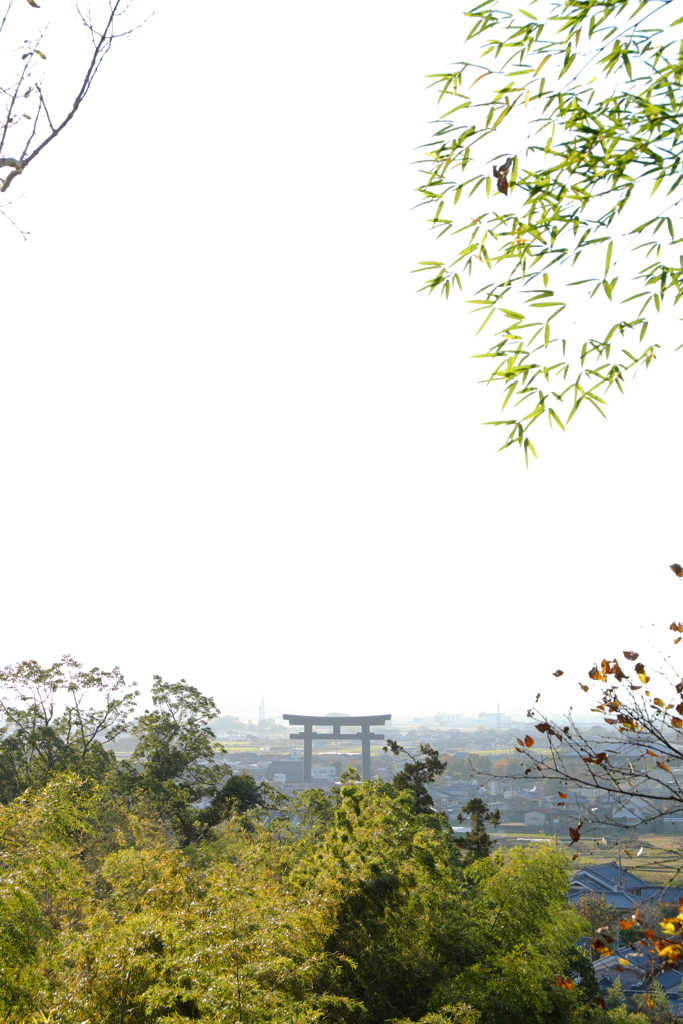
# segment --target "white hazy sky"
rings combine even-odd
[[[2,221],[0,458],[3,466],[0,663],[55,660],[67,651],[88,665],[120,665],[127,677],[147,686],[153,673],[188,680],[216,698],[224,712],[255,716],[262,695],[269,713],[388,713],[527,708],[540,689],[550,710],[566,708],[593,661],[628,648],[645,651],[649,631],[669,650],[671,618],[683,617],[683,585],[667,566],[682,557],[680,468],[682,354],[664,357],[611,404],[609,422],[587,413],[564,436],[548,432],[528,473],[517,453],[497,453],[494,430],[479,424],[496,416],[498,396],[477,385],[481,364],[470,360],[474,324],[464,305],[416,294],[415,263],[434,256],[435,244],[415,203],[415,147],[428,140],[436,103],[423,78],[458,59],[463,31],[458,4],[392,2],[204,4],[165,0],[152,22],[112,53],[76,121],[13,186],[11,214],[32,233],[26,243]]]

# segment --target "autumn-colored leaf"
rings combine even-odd
[[[683,637],[679,636],[674,639],[673,643],[676,644],[680,643],[683,638]]]
[[[669,628],[672,631],[676,632],[683,633],[683,623],[679,622],[677,624],[674,620],[671,624]]]
[[[679,578],[683,577],[683,566],[677,563],[670,564],[671,569],[675,574]],[[31,0],[28,1],[31,2]]]
[[[595,938],[592,943],[592,948],[601,953],[601,955],[608,955],[611,951],[610,947],[599,938]]]
[[[530,735],[526,735],[524,739],[524,745],[528,748],[533,746],[535,742],[535,740]]]
[[[580,688],[585,692],[588,692],[589,690],[589,686],[584,684],[579,683]]]
[[[633,919],[625,920],[619,919],[619,927],[623,930],[629,930],[634,926],[635,922]]]
[[[568,798],[568,794],[560,792],[558,792],[558,796],[562,799],[565,800]]]
[[[562,978],[558,976],[555,976],[555,981],[558,986],[563,989],[570,990],[574,989],[574,982],[567,978]]]
[[[676,729],[683,728],[683,719],[672,715],[671,722],[671,726]]]
[[[645,685],[650,681],[650,677],[646,675],[644,665],[641,663],[637,663],[635,667],[636,672],[642,684]]]
[[[33,51],[40,57],[44,60],[47,59],[45,54],[41,51],[37,49]]]
[[[35,1],[36,0],[27,0],[28,3],[34,8],[40,8],[40,4],[39,6]]]
[[[543,733],[547,733],[548,735],[557,737],[561,739],[558,733],[547,723],[543,722],[535,726],[537,730]]]
[[[676,962],[683,959],[683,946],[677,943],[671,943],[661,946],[659,941],[656,944],[658,955],[665,958],[670,961]]]
[[[604,1010],[606,1009],[606,1001],[600,996],[599,996],[595,998],[595,1002],[598,1006]]]
[[[604,673],[595,664],[588,674],[591,679],[598,681],[606,681],[606,677]]]
[[[637,652],[629,651],[623,651],[624,656],[627,660],[631,661],[635,661],[638,659],[639,655]]]
[[[654,698],[653,700],[653,704],[658,707],[664,707],[664,701],[659,698]]]
[[[569,834],[571,839],[570,846],[577,842],[581,839],[580,831],[583,825],[583,821],[579,821],[576,827],[569,827]]]
[[[581,758],[587,763],[599,765],[608,759],[609,756],[606,752],[602,752],[597,754],[590,757]]]
[[[513,157],[508,157],[504,164],[502,164],[498,169],[494,164],[493,169],[493,176],[497,182],[497,187],[498,191],[506,195],[508,194],[509,183],[507,177],[513,162]]]
[[[552,673],[554,677],[560,677],[564,674],[563,670],[558,669]]]
[[[662,769],[670,773],[671,773],[671,769],[663,762],[659,761],[657,761],[657,766]]]

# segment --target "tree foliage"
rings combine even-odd
[[[383,749],[397,756],[402,756],[406,759],[401,770],[394,775],[393,784],[397,789],[410,791],[414,796],[415,808],[418,813],[426,813],[435,811],[433,800],[427,788],[428,785],[434,782],[437,776],[443,774],[447,767],[447,762],[439,759],[439,752],[428,744],[421,743],[419,750],[420,756],[416,757],[395,741],[389,739]]]
[[[268,796],[246,775],[215,776],[211,771],[213,702],[184,682],[169,684],[155,679],[152,707],[138,718],[134,769],[113,763],[105,774],[64,772],[58,765],[0,808],[0,1017],[9,1024],[86,1021],[111,1024],[193,1020],[269,1024],[384,1024],[389,1020],[422,1020],[424,1024],[498,1024],[500,1018],[582,1024],[594,1000],[589,962],[574,947],[582,921],[564,899],[568,867],[564,856],[550,849],[514,850],[509,857],[482,855],[466,867],[445,815],[425,812],[415,787],[351,779],[330,794],[310,789],[297,798],[290,815],[266,819],[263,806]],[[420,783],[443,764],[432,749],[420,752],[430,765],[406,777]],[[580,985],[560,987],[554,977],[582,977]],[[202,809],[189,799],[201,794],[209,801]]]
[[[495,842],[488,833],[487,825],[497,826],[500,821],[500,811],[491,812],[483,801],[479,798],[474,798],[462,807],[462,813],[458,815],[458,821],[462,822],[469,819],[469,831],[464,835],[456,837],[455,841],[461,850],[465,850],[464,865],[468,865],[474,861],[490,856]]]
[[[127,720],[133,709],[137,692],[127,687],[119,668],[106,671],[95,668],[88,670],[68,655],[45,669],[33,661],[25,661],[0,671],[0,712],[4,720],[0,735],[0,800],[7,802],[29,787],[43,784],[57,772],[72,771],[84,776],[98,777],[111,768],[114,760],[112,753],[105,751],[102,743],[115,740],[125,728]]]
[[[487,340],[477,355],[490,366],[486,381],[501,388],[507,417],[493,422],[508,432],[503,447],[519,443],[527,456],[535,451],[530,437],[543,418],[562,429],[581,408],[592,407],[603,414],[607,393],[654,359],[660,343],[647,331],[654,316],[683,295],[683,237],[678,206],[683,196],[683,50],[680,33],[681,11],[676,0],[659,4],[645,0],[532,0],[524,9],[485,0],[465,13],[471,27],[454,70],[431,76],[445,108],[422,160],[421,202],[435,208],[430,221],[440,235],[462,235],[464,244],[451,257],[424,262],[419,268],[430,276],[426,288],[448,296],[455,287],[469,295],[469,304],[483,315],[480,330]],[[590,320],[576,314],[590,302]],[[452,208],[462,199],[461,215]]]

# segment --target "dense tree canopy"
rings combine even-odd
[[[504,447],[516,444],[535,454],[530,435],[542,419],[563,428],[579,409],[591,406],[602,413],[606,393],[652,361],[664,336],[650,321],[683,295],[683,237],[678,206],[683,196],[683,50],[679,39],[683,8],[677,0],[532,0],[523,10],[495,0],[484,0],[466,13],[470,31],[453,70],[432,76],[443,107],[432,142],[424,148],[422,198],[434,210],[431,222],[441,235],[463,235],[455,253],[420,264],[430,277],[426,287],[449,295],[455,287],[468,294],[471,307],[483,314],[480,330],[486,340],[478,354],[490,367],[486,380],[502,388],[506,416],[495,422],[507,431]]]
[[[495,851],[486,827],[497,819],[479,798],[462,808],[472,827],[466,836],[455,836],[446,816],[425,799],[426,788],[446,767],[436,750],[425,744],[415,756],[390,743],[406,760],[393,783],[360,780],[352,770],[332,791],[308,789],[290,801],[220,763],[209,724],[217,712],[214,702],[184,680],[170,684],[155,676],[150,707],[133,717],[135,697],[118,670],[86,669],[69,657],[46,669],[31,661],[8,668],[1,675],[5,733],[1,743],[0,870],[0,1019],[9,1024],[141,1024],[155,1020],[201,1020],[214,1024],[449,1024],[643,1024],[619,1003],[603,1012],[590,960],[575,944],[590,926],[565,899],[571,860],[549,844]],[[117,761],[101,743],[125,728],[139,738],[130,760]],[[23,775],[7,768],[16,749]],[[652,1005],[664,1012],[660,994]]]

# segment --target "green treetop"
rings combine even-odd
[[[580,409],[591,406],[602,413],[607,393],[654,359],[662,337],[647,331],[653,317],[683,295],[683,233],[678,205],[683,197],[683,47],[680,36],[683,9],[677,1],[658,3],[636,0],[533,0],[522,9],[495,0],[484,0],[466,13],[471,29],[453,70],[432,76],[444,108],[423,158],[422,198],[433,210],[431,222],[441,235],[461,235],[459,247],[447,257],[420,264],[430,277],[425,287],[448,296],[455,287],[467,294],[472,308],[481,312],[483,344],[476,354],[487,361],[486,381],[501,387],[506,415],[493,422],[506,430],[503,448],[516,443],[535,455],[530,436],[542,418],[562,428]]]

